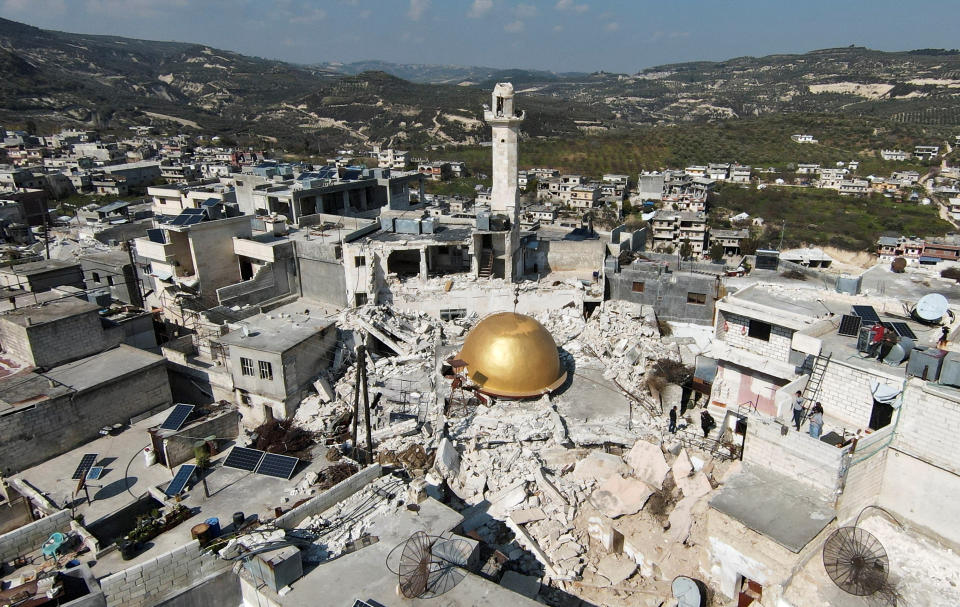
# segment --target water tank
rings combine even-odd
[[[942,365],[947,352],[936,348],[924,347],[913,347],[907,367],[907,375],[921,378],[927,381],[936,381],[940,378]]]
[[[951,352],[944,357],[940,372],[939,383],[955,387],[960,387],[960,353]]]
[[[851,276],[847,274],[841,274],[838,278],[836,284],[836,292],[854,295],[860,294],[862,280],[862,276]]]
[[[890,366],[897,366],[909,358],[914,347],[914,341],[906,337],[900,337],[900,341],[892,347],[883,359],[884,363]]]

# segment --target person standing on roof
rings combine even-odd
[[[809,432],[810,436],[816,439],[819,439],[822,431],[823,423],[823,408],[820,402],[816,402],[811,411]]]
[[[940,349],[946,349],[948,341],[949,329],[947,326],[942,327],[942,332],[939,340],[937,346]]]
[[[802,423],[805,411],[804,404],[804,399],[800,390],[795,391],[795,398],[793,402],[792,419],[797,431],[799,431]]]

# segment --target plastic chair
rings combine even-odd
[[[50,537],[42,546],[42,553],[44,560],[51,558],[56,559],[60,548],[66,541],[66,535],[59,532],[54,532]]]

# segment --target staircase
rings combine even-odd
[[[802,395],[807,403],[814,403],[819,396],[822,380],[832,355],[832,353],[826,357],[818,356],[814,357],[813,363],[809,378]]]
[[[481,278],[489,278],[493,276],[494,260],[493,250],[489,249],[484,249],[482,252],[479,268],[479,272],[478,276]]]

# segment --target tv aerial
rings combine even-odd
[[[400,593],[407,598],[432,598],[443,594],[458,584],[467,574],[468,560],[473,548],[469,542],[461,539],[430,536],[419,530],[407,540],[393,549],[387,558],[390,571],[398,575]],[[397,572],[390,568],[389,559],[397,549],[402,549]]]
[[[878,539],[866,530],[853,526],[839,527],[829,536],[824,545],[822,555],[823,563],[827,573],[837,586],[849,594],[860,596],[873,595],[884,587],[889,573],[889,561],[886,551]]]

